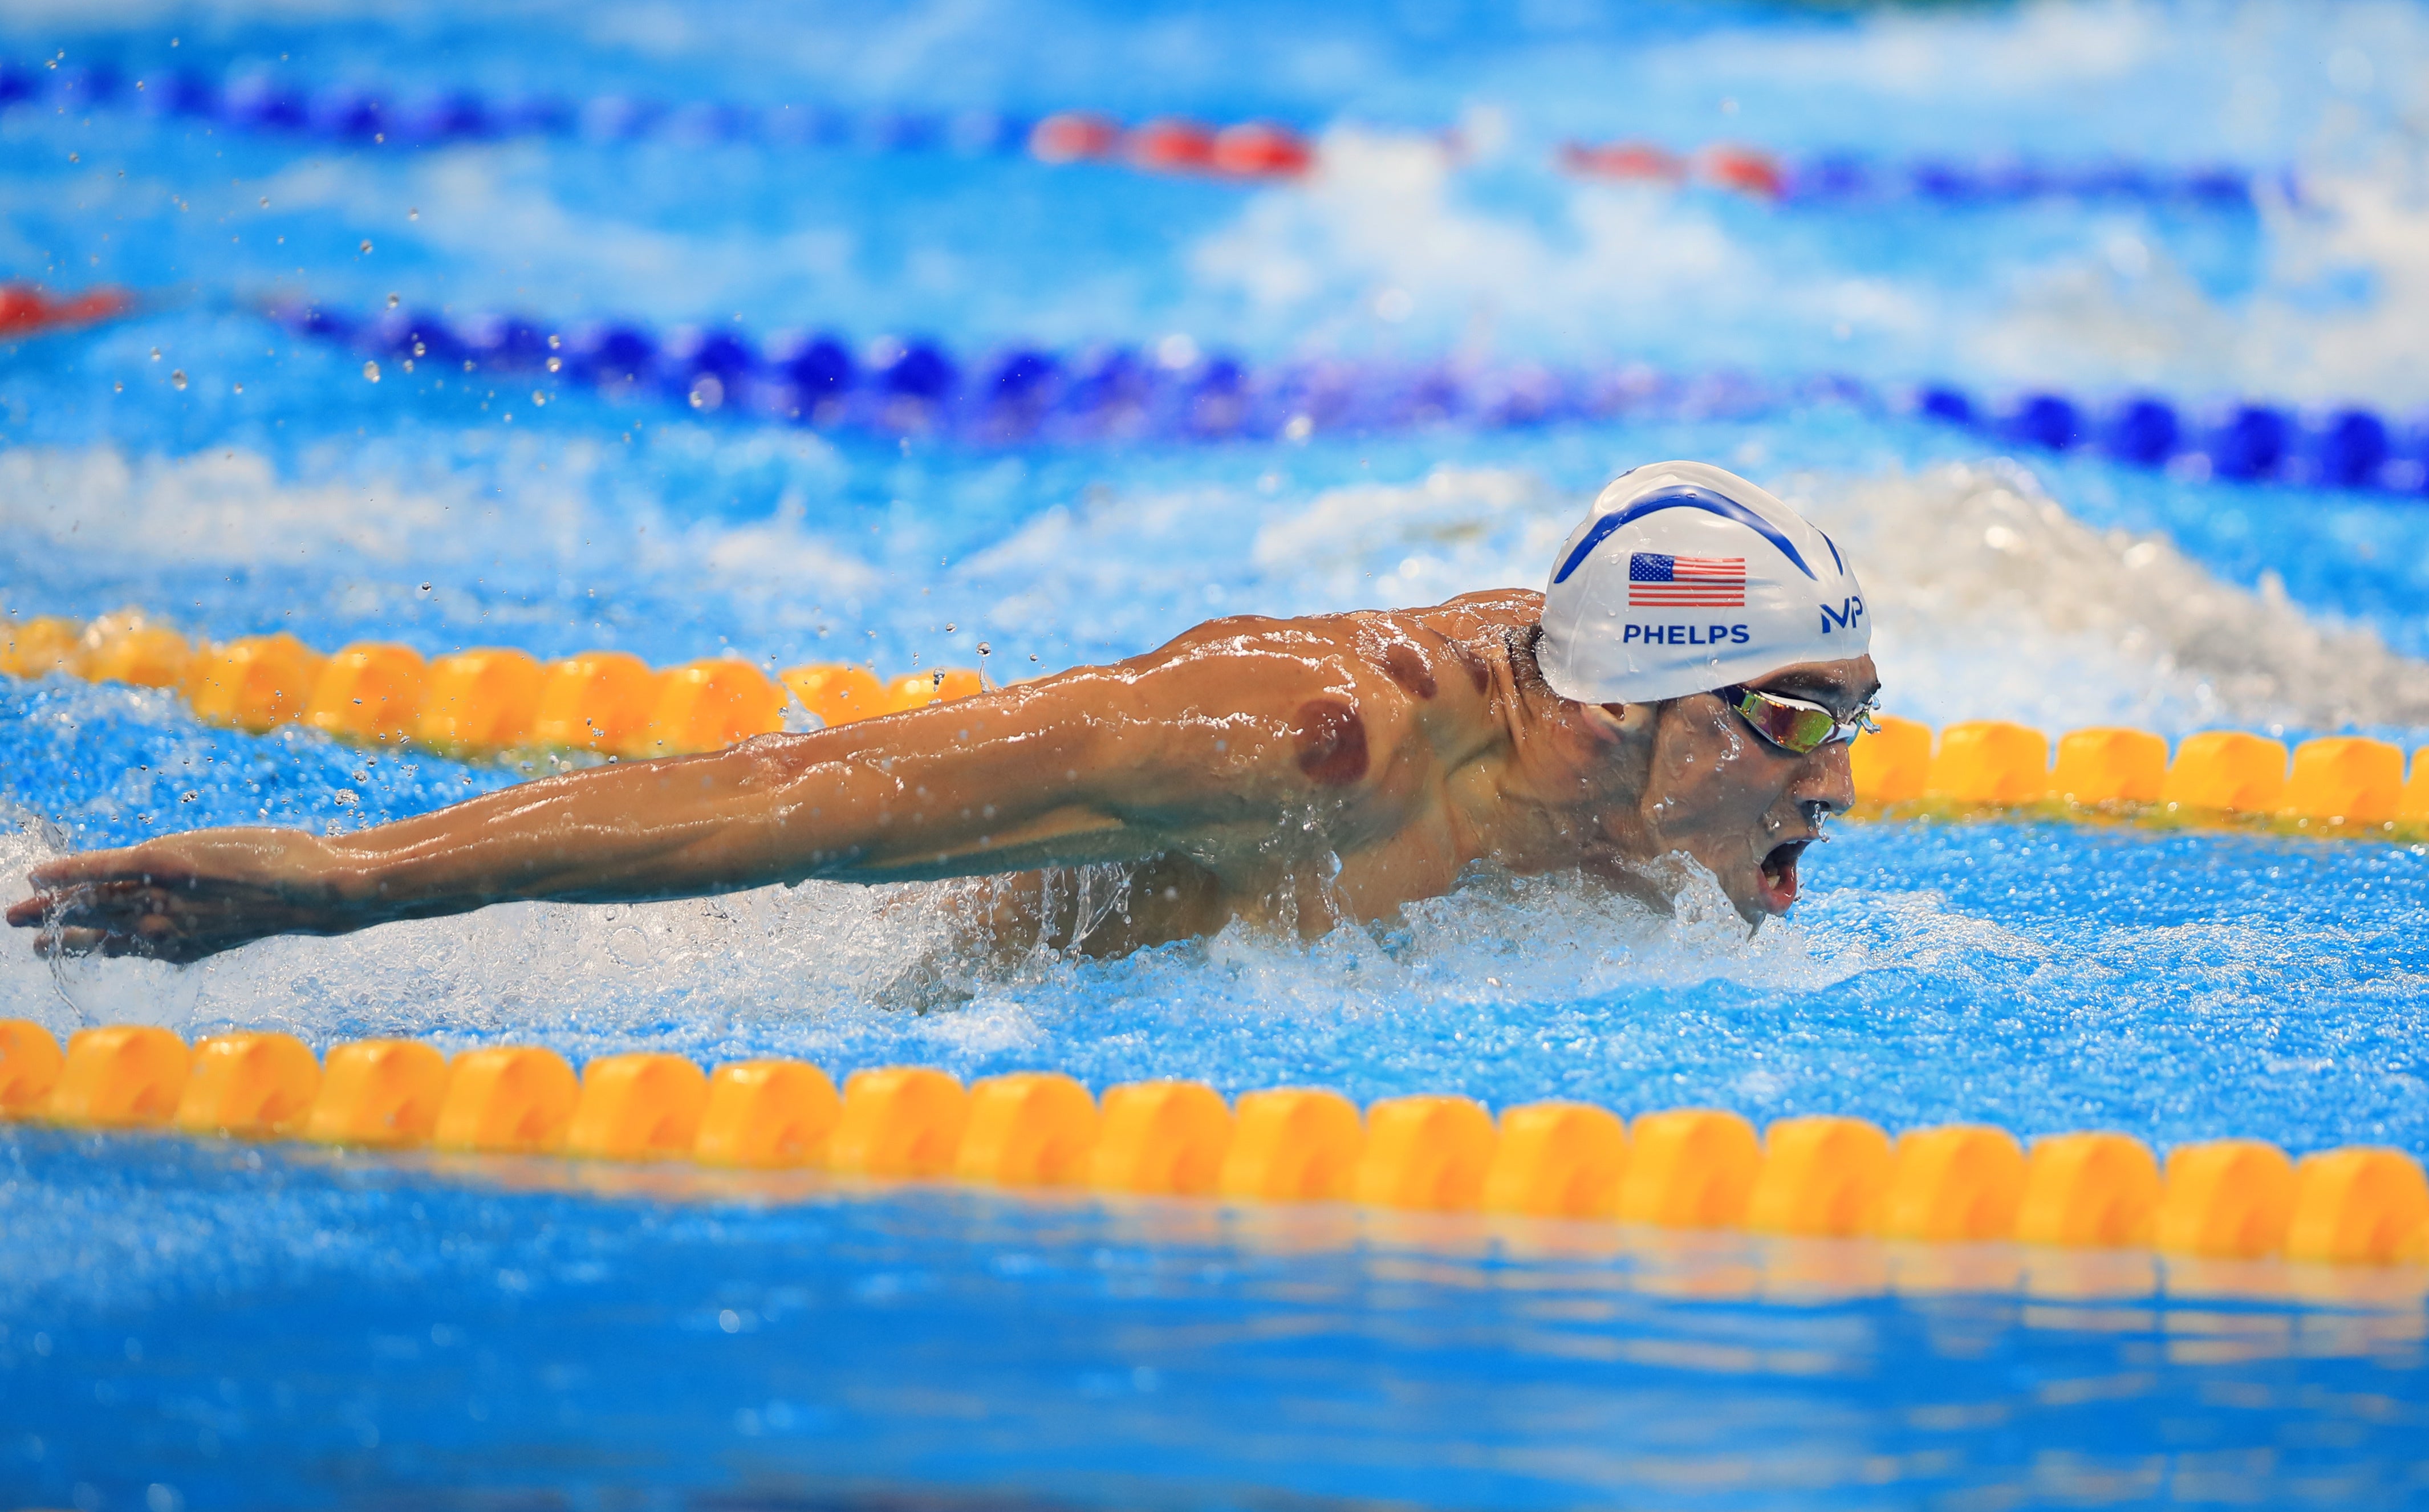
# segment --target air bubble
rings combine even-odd
[[[359,242],[359,250],[361,254],[368,255],[373,251],[373,245],[371,239],[365,238]]]
[[[173,370],[171,380],[174,388],[182,391],[188,386],[188,379],[184,370]]]
[[[379,366],[375,360],[367,360],[363,365],[362,372],[365,379],[370,382],[376,383],[381,380],[381,371]]]

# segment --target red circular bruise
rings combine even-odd
[[[1430,700],[1437,694],[1437,682],[1423,655],[1413,646],[1405,642],[1393,642],[1382,655],[1382,667],[1393,682],[1420,699]]]
[[[1339,698],[1320,698],[1302,703],[1296,715],[1297,758],[1302,772],[1323,785],[1345,785],[1363,779],[1369,765],[1365,728],[1355,706]]]

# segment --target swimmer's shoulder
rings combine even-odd
[[[1512,587],[1482,590],[1457,596],[1430,608],[1409,611],[1446,633],[1468,635],[1494,631],[1530,630],[1541,622],[1544,595],[1538,590]]]
[[[1542,595],[1530,589],[1499,589],[1465,594],[1435,606],[1397,610],[1368,610],[1287,617],[1240,614],[1204,621],[1152,650],[1094,672],[1126,680],[1192,663],[1266,663],[1277,657],[1313,669],[1329,664],[1362,682],[1373,678],[1390,683],[1416,706],[1444,714],[1490,696],[1510,664],[1513,641],[1529,633],[1540,618]]]
[[[1530,638],[1541,618],[1543,595],[1535,590],[1506,588],[1479,591],[1459,596],[1434,606],[1395,611],[1383,616],[1432,652],[1457,662],[1476,681],[1479,692],[1484,691],[1487,671],[1508,666],[1513,647]]]

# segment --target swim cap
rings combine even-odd
[[[1715,466],[1674,460],[1632,468],[1608,485],[1555,561],[1544,605],[1538,662],[1551,688],[1564,698],[1595,703],[1649,702],[1750,681],[1793,664],[1847,659],[1869,649],[1869,624],[1859,584],[1828,538],[1765,490]]]

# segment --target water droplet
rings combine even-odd
[[[409,221],[418,222],[419,218],[419,212],[418,207],[409,207],[408,214]]]
[[[421,592],[431,592],[434,584],[430,582],[424,582],[420,584]]]
[[[363,366],[363,377],[370,382],[376,383],[380,381],[381,375],[379,366],[375,360],[367,360]]]
[[[260,207],[266,208],[269,207],[270,202],[267,196],[261,196],[258,201]]]
[[[955,633],[956,629],[956,625],[951,622],[948,622],[945,626],[945,633]]]
[[[397,307],[401,302],[398,294],[391,292],[387,297],[387,306],[392,309]]]
[[[547,401],[543,392],[535,389],[532,394],[532,401],[535,406],[543,406]]]
[[[157,346],[151,349],[150,354],[151,360],[156,362],[161,360],[162,353]]]
[[[123,381],[118,381],[113,383],[113,392],[120,393],[124,392],[124,386]]]
[[[978,654],[983,657],[991,654],[991,646],[988,642],[983,641],[978,643],[977,648]]]
[[[547,370],[553,373],[560,370],[562,366],[562,358],[552,356],[547,360],[546,367]]]
[[[188,382],[184,370],[173,370],[171,380],[174,387],[181,391],[187,387]]]
[[[232,385],[232,389],[235,394],[240,395],[244,392],[242,383],[239,382]]]
[[[422,341],[417,338],[413,344],[413,355],[418,358],[426,354],[426,347]]]
[[[367,255],[371,254],[374,248],[371,239],[365,238],[359,242],[359,249],[362,254]]]

